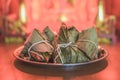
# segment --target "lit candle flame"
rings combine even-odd
[[[20,19],[22,23],[26,23],[26,14],[25,7],[24,3],[21,3],[20,8]]]
[[[100,22],[104,21],[104,12],[103,1],[100,1],[98,8],[98,10],[99,14],[98,12],[99,21],[102,21]]]
[[[68,20],[68,18],[64,15],[66,14],[61,14],[60,18],[61,22],[67,22]]]

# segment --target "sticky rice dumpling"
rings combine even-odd
[[[98,46],[97,39],[97,35],[95,29],[93,28],[88,29],[81,32],[77,31],[74,27],[67,28],[67,26],[66,25],[62,25],[59,32],[58,41],[58,50],[57,48],[58,53],[58,57],[55,59],[57,63],[75,63],[86,62],[92,60],[94,60],[97,53],[97,44]]]
[[[76,63],[77,58],[76,60],[77,54],[76,56],[77,51],[73,48],[73,46],[75,43],[78,37],[79,33],[75,28],[76,27],[70,27],[69,30],[65,24],[62,24],[62,25],[59,32],[58,39],[58,50],[57,48],[58,54],[59,56],[55,59],[57,63]]]
[[[66,64],[79,63],[91,61],[97,59],[98,54],[98,50],[97,45],[98,47],[97,35],[96,31],[94,27],[84,30],[80,32],[73,26],[68,27],[67,25],[63,23],[60,28],[58,35],[56,35],[51,31],[49,27],[46,27],[41,34],[39,31],[40,30],[34,29],[33,31],[29,36],[26,41],[24,45],[24,47],[19,56],[22,58],[32,61],[43,62],[50,63],[48,62],[59,63]]]
[[[76,43],[76,44],[79,49],[81,49],[86,52],[86,55],[92,60],[96,58],[98,51],[97,52],[98,47],[97,49],[98,44],[97,35],[96,31],[94,27],[90,28],[86,30],[83,30],[83,31],[79,33],[79,37]]]
[[[43,36],[37,29],[34,29],[33,31],[27,39],[24,45],[24,47],[22,51],[21,50],[21,54],[20,57],[24,56],[28,58],[29,59],[33,59],[37,61],[41,61],[44,62],[42,61],[47,62],[48,61],[47,57],[49,57],[53,51],[53,47],[51,45]]]
[[[54,40],[55,34],[51,31],[49,27],[48,26],[43,30],[43,34],[46,39],[51,42]]]

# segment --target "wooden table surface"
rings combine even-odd
[[[16,59],[13,55],[14,52],[16,48],[20,47],[23,44],[6,44],[0,43],[0,80],[120,80],[120,52],[119,54],[120,48],[120,43],[118,43],[114,45],[103,45],[103,46],[109,53],[109,55],[106,60],[101,61],[101,62],[90,65],[81,66],[81,67],[74,70],[74,68],[70,70],[65,69],[65,70],[57,68],[53,69],[53,68],[46,67],[42,67],[38,65],[35,65],[22,62]]]

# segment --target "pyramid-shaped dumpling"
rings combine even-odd
[[[51,54],[53,50],[53,48],[43,36],[37,29],[34,29],[32,33],[30,34],[25,43],[23,50],[22,49],[21,54],[27,57],[31,58],[32,57],[30,56],[35,57],[31,55],[30,53],[32,50],[32,55],[33,53],[33,52],[38,55],[45,55],[43,54],[47,55]]]

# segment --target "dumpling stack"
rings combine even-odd
[[[84,30],[81,32],[80,32],[73,26],[72,26],[68,28],[66,24],[62,24],[58,34],[56,36],[53,31],[51,31],[49,27],[46,27],[41,34],[39,31],[40,30],[34,29],[33,31],[29,36],[26,41],[24,45],[24,47],[19,56],[22,58],[32,61],[42,62],[51,63],[59,63],[66,64],[79,63],[86,62],[97,59],[98,52],[98,48],[97,35],[95,28],[93,27],[86,30]]]

